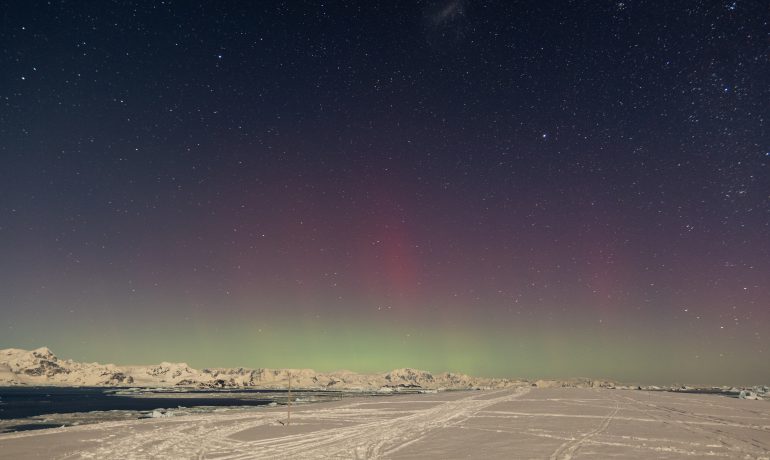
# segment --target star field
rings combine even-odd
[[[306,367],[371,371],[406,366],[498,376],[586,376],[660,382],[767,383],[770,346],[770,13],[762,1],[610,1],[570,2],[434,0],[417,2],[202,2],[13,2],[0,21],[0,347],[46,347],[71,358],[121,362],[183,360],[197,366]]]

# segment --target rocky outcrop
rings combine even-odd
[[[43,347],[31,351],[16,349],[6,349],[0,350],[0,385],[29,384],[45,385],[80,386],[117,386],[133,384],[133,378],[127,373],[113,365],[103,365],[95,363],[82,363],[69,360],[61,360],[47,348]]]

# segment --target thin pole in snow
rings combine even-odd
[[[287,427],[290,423],[291,411],[291,373],[289,370],[288,375],[288,385],[287,406]]]

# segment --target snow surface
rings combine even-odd
[[[770,403],[706,395],[600,389],[518,387],[500,390],[354,398],[293,408],[290,425],[285,427],[286,407],[119,422],[0,435],[0,452],[8,458],[167,459],[197,458],[238,459],[312,459],[349,458],[438,459],[467,458],[501,459],[522,458],[565,459],[619,458],[632,459],[713,458],[770,459]]]

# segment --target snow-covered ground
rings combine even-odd
[[[144,459],[151,458],[272,459],[385,458],[403,459],[498,458],[542,458],[546,459],[599,458],[665,459],[670,458],[711,458],[770,459],[770,402],[741,400],[709,395],[575,388],[532,389],[525,387],[514,389],[348,399],[293,408],[290,426],[284,426],[287,417],[283,407],[121,422],[0,435],[0,458],[43,458]]]

